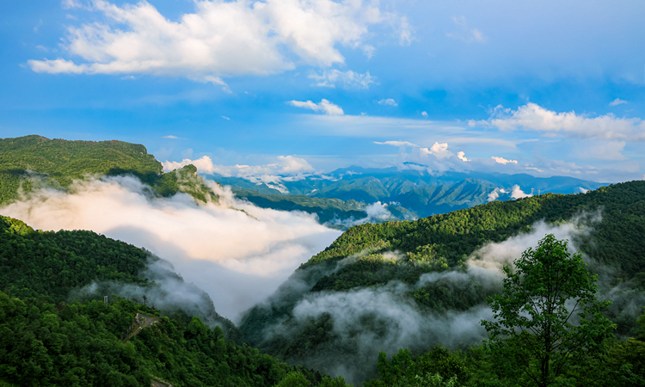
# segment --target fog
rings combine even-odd
[[[51,189],[42,189],[19,201],[0,209],[1,214],[21,219],[33,227],[45,230],[86,229],[145,248],[160,257],[171,262],[182,277],[206,291],[213,300],[219,313],[235,321],[243,311],[270,295],[293,271],[297,266],[330,244],[341,233],[319,224],[315,217],[304,213],[279,211],[258,208],[248,203],[236,200],[229,191],[213,184],[212,188],[220,195],[220,202],[198,205],[189,195],[179,194],[169,198],[153,198],[146,187],[138,179],[131,177],[111,177],[76,182],[68,193]]]
[[[580,215],[566,223],[551,225],[544,222],[536,222],[528,232],[521,233],[502,242],[486,244],[472,253],[463,269],[425,273],[412,285],[395,280],[383,285],[357,288],[346,291],[309,291],[317,280],[359,260],[367,251],[343,259],[325,269],[324,273],[312,273],[324,267],[311,267],[294,276],[289,281],[268,303],[259,307],[284,311],[285,303],[291,305],[290,312],[264,325],[263,341],[298,340],[312,328],[311,324],[322,324],[327,319],[328,341],[309,352],[306,357],[297,360],[306,365],[334,375],[339,375],[354,383],[363,381],[373,373],[378,353],[382,351],[390,355],[402,348],[422,351],[438,344],[453,348],[479,343],[487,336],[480,320],[492,318],[492,311],[484,300],[486,295],[499,291],[504,277],[502,270],[504,265],[510,265],[529,247],[535,247],[546,234],[553,234],[559,239],[568,239],[571,252],[576,251],[577,241],[589,234],[594,223],[601,219],[598,213]],[[449,289],[450,297],[476,297],[474,303],[464,309],[435,309],[419,306],[412,296],[416,290],[436,286]],[[401,261],[401,253],[387,252],[382,259]]]

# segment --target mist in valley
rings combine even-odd
[[[155,198],[149,192],[146,186],[134,177],[111,177],[76,182],[68,192],[44,188],[0,209],[0,214],[20,219],[33,227],[44,230],[79,229],[90,230],[147,249],[153,254],[172,263],[176,271],[187,281],[206,291],[213,301],[219,313],[235,322],[242,312],[270,295],[302,262],[323,249],[339,236],[340,232],[321,225],[310,214],[262,209],[235,199],[229,190],[214,184],[210,187],[216,191],[220,198],[218,203],[197,204],[190,196],[181,193],[169,198]]]

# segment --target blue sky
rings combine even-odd
[[[116,139],[145,144],[160,160],[200,159],[204,171],[240,170],[225,167],[241,163],[255,170],[288,173],[330,169],[349,165],[386,166],[408,161],[424,163],[434,170],[491,170],[510,173],[525,172],[540,175],[567,175],[604,182],[645,178],[645,14],[645,1],[560,1],[310,0],[216,1],[160,0],[138,1],[26,0],[0,2],[0,138],[34,133],[57,138],[101,140]]]

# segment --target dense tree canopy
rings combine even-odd
[[[71,141],[56,139],[52,140],[39,136],[27,136],[18,138],[0,139],[0,205],[17,199],[21,193],[26,193],[41,187],[50,187],[58,189],[68,189],[73,181],[90,177],[125,175],[132,175],[149,185],[154,193],[160,196],[170,196],[179,192],[185,192],[202,202],[216,200],[216,196],[196,174],[195,166],[190,165],[176,171],[163,173],[161,163],[148,153],[145,146],[118,141]]]
[[[508,266],[504,269],[506,276],[502,292],[490,298],[495,319],[482,322],[490,334],[494,345],[504,346],[506,350],[516,352],[513,358],[517,359],[529,380],[542,387],[553,384],[560,375],[566,374],[568,366],[573,363],[602,348],[604,340],[608,338],[614,326],[601,312],[602,303],[596,300],[595,277],[587,270],[580,254],[570,254],[566,241],[560,241],[550,234],[542,239],[536,249],[528,248],[512,267]]]

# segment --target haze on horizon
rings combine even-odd
[[[543,176],[562,175],[607,182],[645,178],[645,29],[642,22],[645,4],[639,0],[561,2],[549,0],[534,4],[507,0],[450,2],[409,0],[353,1],[311,0],[216,1],[190,0],[67,0],[47,2],[29,0],[0,3],[1,79],[4,86],[0,92],[0,138],[34,134],[67,139],[116,139],[143,144],[162,161],[201,160],[237,173],[240,168],[266,174],[299,174],[351,165],[383,167],[410,161],[426,164],[434,170],[480,170]]]

